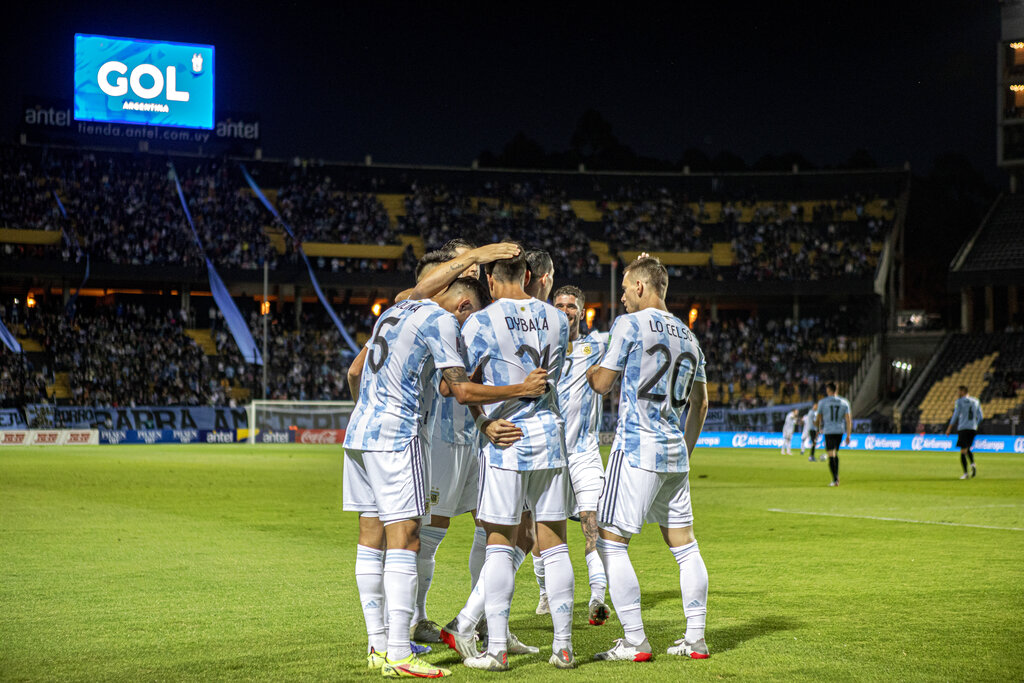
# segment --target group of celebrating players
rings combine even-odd
[[[459,654],[468,668],[493,671],[508,670],[508,655],[538,653],[508,630],[516,571],[530,552],[541,593],[537,614],[551,613],[554,634],[550,664],[563,669],[576,667],[572,638],[575,579],[566,541],[567,518],[579,518],[586,542],[590,624],[601,625],[609,618],[606,589],[625,632],[609,650],[593,655],[596,660],[648,661],[654,656],[640,614],[640,587],[627,548],[645,521],[657,523],[678,564],[686,631],[666,652],[696,659],[709,657],[704,638],[708,577],[694,534],[688,475],[690,459],[708,408],[704,354],[690,329],[665,306],[668,272],[657,259],[644,255],[625,267],[622,283],[625,313],[614,321],[607,339],[580,330],[586,304],[582,290],[572,286],[559,287],[549,305],[554,275],[549,255],[506,242],[475,248],[457,241],[420,259],[416,286],[380,315],[370,338],[348,371],[355,404],[345,438],[344,509],[360,513],[355,575],[366,625],[368,667],[388,677],[444,677],[451,672],[417,657],[425,648],[412,641],[445,643]],[[442,628],[427,618],[425,607],[436,553],[453,517],[472,512],[476,525],[469,563],[472,590],[459,614]],[[597,445],[603,398],[621,377],[618,423],[606,470]]]

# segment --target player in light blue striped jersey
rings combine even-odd
[[[461,403],[481,403],[541,395],[548,388],[545,372],[539,372],[514,386],[485,386],[467,381],[458,325],[490,299],[479,281],[464,277],[431,299],[402,301],[381,314],[371,337],[350,368],[349,381],[356,403],[346,432],[343,489],[344,509],[361,513],[356,575],[368,631],[368,661],[389,676],[444,676],[450,672],[422,661],[412,655],[408,638],[416,591],[419,518],[428,512],[427,487],[430,475],[422,456],[421,444],[441,374],[447,387]],[[378,574],[385,537],[388,549],[382,575]],[[381,607],[385,594],[388,607],[386,623]],[[390,630],[385,639],[385,622]]]
[[[628,314],[615,320],[603,362],[587,371],[589,384],[601,395],[610,391],[621,373],[622,377],[617,428],[598,506],[599,540],[596,544],[607,573],[610,597],[625,631],[609,651],[594,655],[597,660],[646,661],[654,656],[640,614],[640,586],[627,551],[631,536],[640,532],[644,521],[657,523],[678,565],[686,628],[684,635],[667,653],[699,659],[709,657],[704,638],[708,584],[707,572],[693,533],[693,517],[689,488],[689,461],[704,423],[708,406],[704,355],[696,338],[683,322],[667,310],[665,299],[668,283],[667,270],[657,259],[643,255],[624,269],[622,301]],[[685,425],[681,415],[687,407]]]
[[[565,437],[572,496],[575,500],[574,512],[579,517],[585,540],[585,555],[591,592],[589,603],[589,621],[591,625],[602,625],[610,615],[605,600],[607,580],[603,564],[596,550],[598,534],[596,511],[604,476],[604,469],[599,447],[599,433],[604,399],[590,387],[586,376],[589,369],[601,361],[606,346],[594,330],[582,337],[580,330],[585,308],[585,294],[576,286],[563,286],[554,293],[554,306],[566,314],[570,327],[570,346],[558,385],[559,404],[565,423]]]
[[[479,464],[478,432],[468,408],[451,396],[438,394],[432,412],[433,420],[429,442],[429,460],[431,474],[429,487],[430,519],[420,530],[420,549],[417,555],[418,587],[410,638],[423,642],[441,642],[441,627],[427,616],[426,604],[436,565],[435,556],[439,546],[447,535],[451,518],[470,511],[474,517],[478,494]],[[424,298],[444,290],[458,277],[479,278],[479,265],[518,254],[520,246],[510,243],[499,243],[476,248],[463,240],[452,240],[439,250],[425,254],[417,264],[417,285],[403,294]],[[476,585],[486,555],[486,534],[478,524],[475,529],[469,557],[470,585]],[[515,635],[509,633],[509,654],[536,654],[538,649],[521,643]],[[505,430],[504,446],[522,435],[510,422],[492,423],[491,429]],[[478,622],[483,616],[483,601],[481,596],[474,606]]]
[[[973,454],[971,449],[979,426],[983,418],[982,406],[977,398],[969,396],[967,385],[959,385],[959,398],[955,401],[953,414],[945,432],[948,436],[955,426],[958,433],[957,447],[960,448],[963,473],[959,479],[966,479],[976,476],[976,467]],[[970,466],[970,473],[968,473],[968,462]]]
[[[488,534],[487,552],[481,578],[488,629],[488,646],[486,652],[465,659],[467,667],[488,670],[507,670],[507,631],[516,565],[515,538],[524,507],[531,510],[538,527],[538,539],[545,563],[554,632],[550,663],[559,668],[575,667],[571,638],[574,578],[566,544],[566,510],[568,481],[562,420],[554,387],[560,377],[568,345],[569,327],[566,316],[555,308],[528,295],[524,289],[528,275],[525,255],[487,265],[488,283],[495,301],[482,311],[471,316],[463,328],[468,367],[473,368],[485,384],[514,383],[536,368],[548,369],[549,392],[534,400],[514,400],[473,410],[481,426],[494,419],[507,419],[522,431],[523,437],[505,449],[485,442],[481,451],[481,477],[477,516]],[[467,637],[465,626],[459,618],[444,629],[450,636]]]
[[[825,447],[832,479],[829,485],[834,487],[839,485],[839,460],[838,451],[842,443],[844,430],[846,435],[845,443],[849,445],[852,432],[852,416],[849,402],[844,398],[837,395],[837,385],[833,382],[827,382],[826,387],[827,396],[819,401],[818,406],[817,422],[820,432],[824,435]]]

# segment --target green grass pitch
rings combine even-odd
[[[0,451],[0,680],[373,680],[379,675],[364,670],[365,634],[353,577],[356,516],[340,511],[342,456],[338,446],[228,446],[13,448]],[[555,671],[545,655],[511,658],[512,671],[494,680],[719,680],[1020,680],[1024,675],[1024,456],[980,456],[978,478],[961,482],[957,455],[842,452],[842,487],[829,489],[826,465],[764,451],[722,449],[697,451],[691,475],[697,535],[709,572],[708,661],[680,660],[663,653],[684,631],[676,565],[655,528],[647,527],[630,548],[643,590],[644,617],[656,659],[648,664],[590,662],[590,657],[622,634],[614,617],[602,628],[586,625],[586,571],[580,527],[572,524],[569,542],[578,581],[574,644],[582,665],[574,672]],[[472,521],[457,519],[437,555],[438,568],[427,606],[431,617],[443,624],[455,614],[469,591],[467,563]],[[518,575],[511,625],[519,637],[548,651],[551,618],[533,615],[538,591],[528,562]],[[454,654],[437,646],[427,659],[453,668],[453,679],[488,678],[461,666]]]

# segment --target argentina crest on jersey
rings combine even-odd
[[[542,396],[534,399],[515,399],[483,407],[489,418],[509,420],[523,431],[523,438],[508,448],[498,449],[482,438],[482,451],[492,466],[519,471],[555,468],[565,465],[565,450],[562,419],[555,390],[565,359],[568,342],[568,324],[566,316],[552,306],[534,299],[500,299],[470,317],[462,329],[470,372],[482,366],[484,383],[497,386],[522,383],[531,371],[538,368],[546,368],[552,389]]]
[[[565,441],[568,455],[590,450],[598,446],[598,433],[603,407],[603,397],[595,392],[589,385],[586,375],[589,369],[600,362],[604,352],[604,343],[592,332],[586,336],[578,339],[571,343],[571,349],[567,354],[558,385],[559,406],[565,423]]]

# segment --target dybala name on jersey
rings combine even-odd
[[[515,318],[510,316],[506,316],[505,321],[510,331],[514,330],[524,332],[543,330],[549,330],[547,318],[533,319]]]

